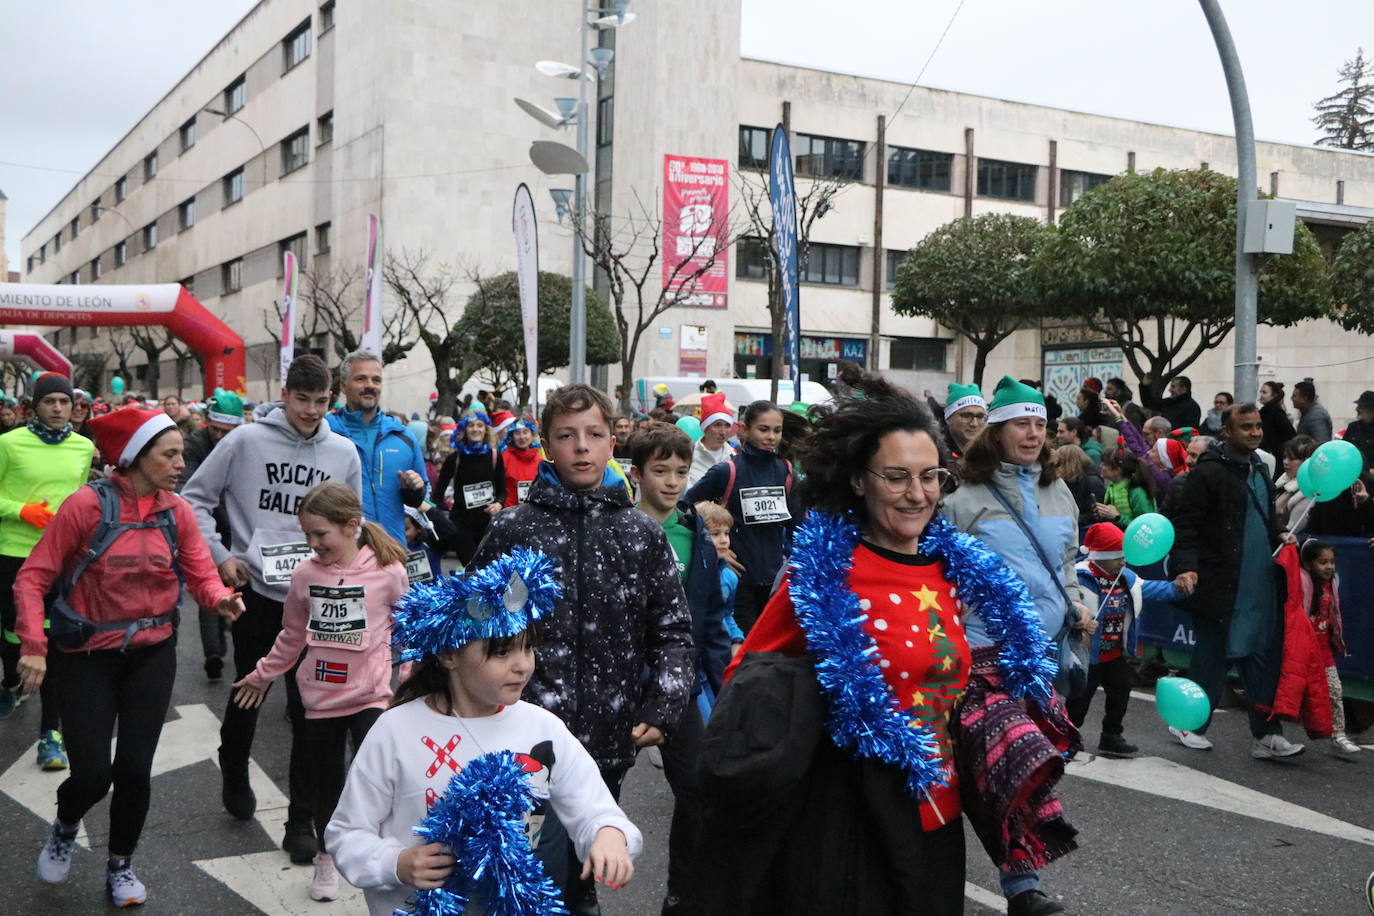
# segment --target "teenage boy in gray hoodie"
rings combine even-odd
[[[296,517],[297,506],[312,486],[329,479],[342,481],[358,493],[361,489],[361,469],[356,449],[350,440],[333,432],[324,418],[329,408],[331,376],[324,362],[317,356],[304,354],[290,363],[282,392],[283,404],[259,409],[258,422],[242,426],[213,450],[182,489],[182,495],[192,506],[225,584],[242,589],[246,610],[232,625],[236,681],[251,672],[272,646],[281,627],[283,603],[295,566],[310,555]],[[293,737],[290,759],[289,806],[283,846],[296,864],[309,863],[317,851],[310,806],[313,795],[302,736],[304,713],[294,675],[285,679]],[[249,783],[248,764],[259,709],[240,709],[231,690],[221,730],[222,803],[234,818],[252,819],[257,801]],[[227,548],[217,536],[214,511],[223,501],[232,538]]]

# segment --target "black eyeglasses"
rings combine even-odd
[[[881,472],[865,467],[866,471],[883,481],[888,492],[893,495],[899,495],[908,491],[913,480],[918,481],[922,489],[929,493],[946,492],[953,480],[953,472],[941,467],[933,467],[914,475],[905,468],[884,468]]]

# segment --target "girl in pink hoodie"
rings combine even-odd
[[[329,481],[312,488],[301,502],[297,519],[314,555],[296,567],[283,608],[282,628],[269,654],[258,662],[254,671],[235,683],[237,704],[246,709],[260,706],[273,679],[291,670],[305,652],[295,672],[306,717],[306,752],[312,765],[316,794],[313,816],[321,852],[315,856],[311,898],[330,901],[337,896],[338,875],[323,838],[345,783],[345,741],[351,737],[355,753],[371,727],[391,701],[390,613],[392,605],[407,591],[406,551],[376,523],[364,521],[358,496],[345,484]]]

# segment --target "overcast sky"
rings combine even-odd
[[[115,4],[83,0],[43,0],[6,17],[0,36],[0,87],[4,88],[0,135],[0,188],[9,198],[5,245],[12,269],[19,269],[19,240],[254,4],[254,0],[123,0]],[[965,0],[921,81],[923,85],[1172,125],[1230,133],[1231,115],[1218,57],[1196,0]],[[1222,0],[1246,73],[1257,136],[1306,145],[1317,136],[1310,122],[1312,101],[1336,90],[1336,69],[1362,45],[1374,55],[1374,0]],[[915,80],[960,2],[956,0],[743,0],[743,54],[907,82]]]

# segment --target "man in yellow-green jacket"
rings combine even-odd
[[[0,719],[9,718],[22,698],[17,667],[20,647],[15,631],[16,618],[12,587],[19,570],[63,501],[87,481],[95,446],[89,439],[73,431],[70,421],[74,395],[70,380],[56,373],[45,373],[35,381],[32,393],[32,417],[27,424],[0,435],[0,624],[4,632],[0,644],[0,659],[3,663],[3,678],[0,682]],[[55,693],[48,677],[41,691],[41,713],[38,764],[45,769],[56,770],[67,766]]]

